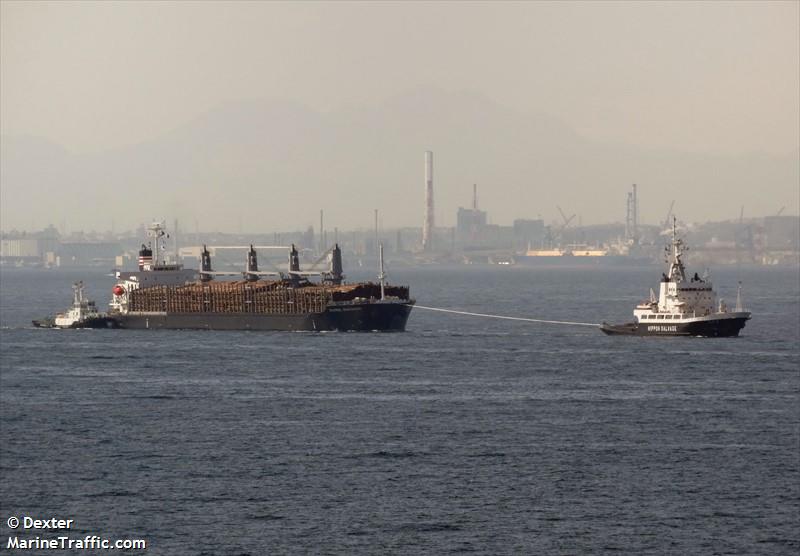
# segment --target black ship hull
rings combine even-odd
[[[608,335],[660,336],[686,336],[709,337],[733,337],[738,336],[749,317],[743,316],[742,317],[726,318],[692,321],[684,323],[662,324],[655,324],[634,322],[616,325],[603,323],[601,330]]]
[[[282,331],[404,331],[414,302],[374,302],[355,304],[346,304],[329,307],[322,312],[295,314],[232,313],[132,313],[114,315],[117,326],[124,329],[184,329]]]
[[[54,318],[49,317],[32,321],[33,326],[37,328],[67,328],[76,329],[83,328],[96,329],[119,328],[119,324],[116,318],[105,316],[99,316],[97,317],[91,317],[73,324],[67,327],[61,326],[56,326]]]

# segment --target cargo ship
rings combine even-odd
[[[251,245],[247,254],[245,269],[241,272],[213,271],[210,251],[204,245],[201,253],[199,270],[184,268],[181,264],[164,262],[160,240],[166,233],[162,224],[156,222],[147,229],[153,241],[142,245],[138,255],[138,270],[131,272],[117,271],[108,312],[94,318],[102,318],[105,326],[126,329],[181,329],[293,331],[403,331],[415,302],[410,296],[408,287],[387,284],[383,261],[383,249],[380,245],[378,282],[346,283],[344,279],[341,250],[337,244],[327,252],[329,267],[327,271],[301,270],[298,251],[293,244],[289,249],[287,270],[259,271],[256,249]],[[241,279],[218,279],[223,277],[237,277]]]
[[[652,264],[652,258],[622,253],[612,249],[593,247],[581,244],[574,244],[563,248],[537,249],[529,249],[519,254],[516,258],[516,262],[524,265],[576,267],[637,266],[647,266]]]
[[[668,272],[662,274],[658,299],[651,288],[649,300],[637,305],[633,312],[635,321],[615,325],[603,323],[600,330],[610,335],[673,336],[729,337],[737,336],[751,316],[750,312],[742,310],[741,287],[737,293],[737,300],[735,309],[731,312],[721,298],[718,303],[712,284],[707,275],[702,277],[695,273],[689,278],[682,259],[686,248],[682,239],[678,238],[676,228],[676,220],[673,219],[672,239],[671,245],[667,247]]]

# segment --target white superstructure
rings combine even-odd
[[[183,285],[189,282],[193,282],[199,278],[198,270],[184,269],[180,263],[165,263],[163,255],[165,247],[162,240],[169,237],[162,222],[154,222],[147,228],[148,236],[153,239],[147,244],[142,244],[138,259],[138,271],[130,272],[116,271],[117,284],[112,288],[112,299],[108,306],[112,313],[125,313],[128,309],[128,299],[129,293],[136,289],[157,286],[170,286]]]
[[[94,301],[88,299],[84,296],[83,283],[84,282],[80,281],[73,284],[73,306],[65,312],[57,314],[52,322],[56,328],[73,328],[78,327],[89,319],[100,317]]]

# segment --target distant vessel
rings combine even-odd
[[[59,313],[52,317],[36,320],[32,322],[35,327],[44,328],[113,328],[117,326],[113,319],[109,318],[107,314],[98,312],[95,302],[85,297],[83,283],[79,281],[73,284],[73,306],[64,313]]]
[[[640,266],[652,264],[652,260],[648,257],[619,253],[611,249],[592,247],[582,244],[573,244],[563,248],[539,249],[529,249],[515,259],[518,263],[530,265],[553,266],[616,266],[625,265]]]
[[[487,260],[489,264],[505,266],[515,265],[516,261],[513,256],[498,255],[494,256],[489,256]]]
[[[158,241],[166,233],[160,223],[150,225],[148,231],[155,241],[140,250],[138,272],[117,272],[118,283],[112,288],[109,316],[119,328],[166,329],[357,331],[403,331],[415,301],[409,297],[409,287],[387,285],[383,264],[383,249],[380,245],[380,263],[378,283],[344,283],[341,252],[337,244],[329,251],[329,271],[301,270],[298,251],[291,245],[287,271],[259,271],[256,252],[252,245],[247,253],[246,268],[243,272],[216,272],[212,270],[210,253],[205,245],[201,254],[201,270],[184,269],[181,264],[168,264],[161,260]],[[226,275],[244,278],[232,281],[216,281],[213,277]],[[313,275],[321,279],[317,282],[309,281]]]
[[[682,257],[685,250],[683,241],[676,236],[676,219],[673,219],[672,240],[669,250],[668,272],[662,275],[658,300],[652,290],[649,301],[637,305],[633,313],[635,318],[633,322],[617,325],[603,323],[600,330],[610,335],[681,336],[727,337],[737,336],[752,313],[743,310],[741,304],[741,291],[737,295],[737,304],[735,310],[730,312],[722,299],[715,310],[716,296],[711,283],[706,277],[701,277],[696,273],[688,280]]]

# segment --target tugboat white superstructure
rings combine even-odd
[[[637,305],[633,313],[635,318],[634,322],[618,325],[603,324],[601,328],[606,334],[617,335],[726,337],[737,336],[752,313],[742,310],[740,290],[737,295],[737,303],[734,310],[730,311],[723,300],[716,301],[716,296],[711,283],[707,276],[700,277],[697,273],[689,277],[681,259],[686,249],[683,240],[677,237],[676,220],[673,219],[672,239],[668,261],[668,272],[662,275],[658,299],[651,289],[650,300]]]
[[[112,328],[116,327],[115,321],[109,318],[107,314],[98,312],[95,302],[85,297],[83,282],[80,281],[73,284],[73,306],[64,313],[59,313],[52,317],[32,321],[34,326],[40,328]]]

